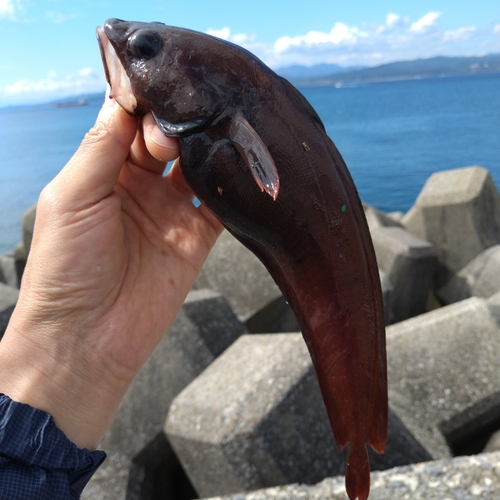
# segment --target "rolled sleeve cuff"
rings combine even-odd
[[[25,404],[13,401],[6,395],[0,394],[0,500],[6,499],[13,500],[21,499],[54,500],[78,499],[87,483],[106,457],[105,452],[79,448],[67,438],[63,432],[57,428],[51,416],[47,413]]]

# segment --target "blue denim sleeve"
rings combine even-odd
[[[57,428],[49,414],[25,404],[13,401],[7,396],[0,394],[0,500],[71,500],[78,499],[88,481],[107,456],[103,451],[91,451],[79,448],[67,438],[63,432]]]

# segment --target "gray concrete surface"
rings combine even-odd
[[[191,291],[176,320],[132,383],[119,408],[115,418],[100,447],[108,453],[108,457],[85,488],[82,499],[103,500],[148,500],[152,477],[148,469],[155,469],[163,463],[176,462],[175,458],[163,433],[163,428],[171,402],[177,394],[193,380],[241,335],[247,332],[241,322],[237,319],[226,300],[215,292],[206,290]]]
[[[500,293],[489,299],[471,298],[388,327],[387,332],[389,395],[391,406],[406,427],[433,458],[443,458],[451,456],[453,448],[468,446],[482,431],[500,420],[500,357]]]
[[[418,238],[402,228],[394,226],[390,227],[380,226],[373,229],[371,233],[379,268],[383,270],[392,286],[392,291],[388,317],[386,319],[386,324],[394,323],[427,312],[428,297],[434,285],[434,275],[437,264],[437,255],[431,244]]]
[[[265,267],[258,258],[238,241],[229,232],[224,231],[219,238],[203,267],[194,288],[206,288],[214,290],[226,297],[237,316],[245,325],[250,332],[257,333],[263,333],[283,331],[298,331],[298,326],[294,316],[284,299],[279,289]]]
[[[500,452],[494,453],[448,459],[400,467],[381,472],[372,472],[371,477],[371,488],[369,500],[497,500],[500,496]],[[210,498],[213,500],[349,500],[344,490],[344,477],[333,477],[325,480],[313,486],[295,484],[251,492]]]
[[[330,475],[344,473],[346,453],[341,453],[335,445],[311,361],[301,334],[243,335],[173,401],[166,425],[167,436],[198,493],[203,496],[248,490],[297,481],[312,484]],[[380,456],[372,452],[370,456],[372,469],[384,469],[432,458],[410,434],[396,414],[391,412],[389,420],[389,439],[386,453]]]
[[[15,288],[0,282],[0,339],[2,338],[7,326],[18,299],[19,291]]]
[[[462,168],[434,173],[426,182],[415,203],[402,220],[403,225],[416,236],[431,243],[436,249],[439,260],[443,267],[441,275],[443,280],[448,280],[448,272],[456,273],[488,247],[500,243],[500,195],[488,171],[478,166]]]
[[[463,268],[454,276],[441,288],[437,291],[437,295],[444,304],[450,304],[474,296],[487,298],[500,291],[500,245],[495,245],[488,248],[482,252]]]

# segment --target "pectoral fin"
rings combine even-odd
[[[250,169],[255,181],[262,191],[264,191],[276,201],[278,195],[280,182],[278,172],[273,159],[266,146],[258,134],[248,122],[241,114],[237,114],[232,120],[230,128],[230,139],[234,144],[243,159]]]

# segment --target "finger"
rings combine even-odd
[[[147,113],[143,118],[142,126],[145,143],[147,148],[151,155],[161,162],[165,163],[173,160],[179,156],[179,144],[177,139],[165,136],[158,127],[151,113]]]
[[[125,161],[129,154],[130,147],[137,131],[137,118],[130,116],[112,99],[107,99],[98,116],[95,124],[84,138],[80,146],[68,163],[51,183],[51,189],[55,189],[60,202],[66,207],[69,203],[75,209],[94,204],[112,193],[116,182]]]
[[[131,147],[129,159],[135,165],[143,169],[162,175],[166,167],[166,162],[158,159],[153,156],[148,149],[145,142],[143,125],[140,125],[135,139]]]

